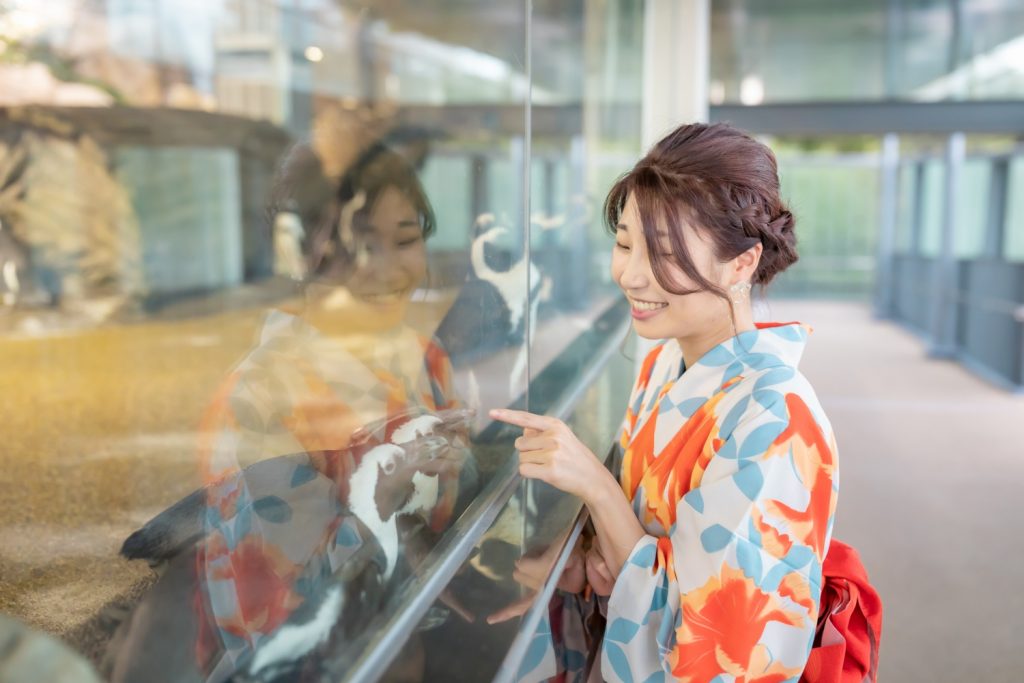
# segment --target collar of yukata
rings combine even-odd
[[[798,365],[812,328],[799,322],[776,323],[772,322],[756,323],[756,329],[743,332],[728,339],[711,349],[693,366],[715,368],[741,365],[757,369],[781,365],[794,367]]]

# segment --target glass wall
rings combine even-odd
[[[1014,169],[1018,164],[1021,153],[1020,144],[1010,136],[972,135],[966,138],[965,158],[959,167],[954,200],[952,256],[962,260],[985,259],[1016,260],[1012,247],[1020,231],[1015,218]],[[941,250],[944,215],[947,198],[947,161],[945,157],[946,138],[936,136],[909,135],[901,137],[901,154],[896,225],[896,253],[936,258]]]
[[[790,296],[862,298],[870,292],[875,275],[876,224],[878,215],[879,156],[877,140],[853,136],[836,136],[819,139],[777,138],[768,141],[776,152],[783,196],[796,218],[800,259],[771,285],[772,293]]]
[[[1008,173],[1006,228],[1004,239],[1004,254],[1008,260],[1019,263],[1024,263],[1024,155],[1020,155],[1009,162]]]
[[[902,0],[776,0],[768,3],[749,0],[712,0],[711,103],[741,103],[751,105],[780,102],[899,99],[926,101],[1020,99],[1024,93],[1024,6],[1016,0],[921,0],[913,2]]]
[[[58,639],[92,666],[102,680],[335,680],[388,667],[393,680],[438,680],[463,640],[495,668],[516,633],[484,626],[483,618],[505,598],[531,595],[512,575],[519,555],[541,555],[576,516],[570,500],[515,484],[514,433],[487,420],[489,408],[511,405],[570,416],[580,397],[614,415],[628,390],[598,379],[596,358],[612,359],[627,315],[607,272],[611,242],[600,221],[600,206],[609,184],[638,156],[642,8],[631,2],[532,2],[489,3],[320,0],[0,0],[0,410],[5,428],[0,463],[0,615]],[[578,427],[599,451],[611,423]],[[535,517],[539,498],[563,512],[546,527]],[[445,569],[468,536],[472,558]]]

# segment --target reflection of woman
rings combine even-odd
[[[781,202],[775,160],[768,148],[727,125],[682,126],[663,140],[612,188],[606,204],[608,223],[616,235],[612,267],[614,277],[631,302],[635,328],[643,338],[664,339],[645,358],[629,402],[621,438],[624,455],[617,481],[559,420],[513,411],[494,411],[492,416],[525,428],[518,442],[523,476],[542,479],[585,500],[597,530],[596,545],[586,560],[586,573],[594,590],[611,593],[601,607],[608,623],[601,642],[600,675],[611,681],[773,681],[796,680],[805,666],[815,630],[822,584],[822,564],[829,546],[839,481],[833,433],[812,388],[796,368],[809,331],[798,323],[754,325],[749,292],[752,284],[764,285],[795,260],[793,218]],[[597,607],[578,597],[559,624],[567,648],[560,651],[562,668],[577,678],[586,675],[583,630],[572,625]],[[583,590],[582,572],[576,571],[574,590]]]
[[[426,275],[425,239],[433,229],[433,213],[413,170],[397,153],[375,144],[328,193],[315,156],[298,148],[286,162],[279,186],[305,224],[309,282],[301,311],[273,311],[267,318],[257,346],[231,373],[214,399],[203,424],[202,466],[208,487],[207,534],[199,558],[205,593],[200,602],[210,628],[199,639],[200,666],[218,679],[220,670],[230,672],[264,643],[345,564],[371,547],[378,589],[395,577],[399,535],[408,541],[424,524],[441,531],[453,512],[462,464],[450,438],[437,442],[420,438],[434,427],[458,429],[458,424],[420,424],[398,429],[419,415],[454,415],[448,356],[435,344],[401,323],[409,299]]]

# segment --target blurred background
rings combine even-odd
[[[882,681],[1019,681],[1024,652],[1015,640],[1024,626],[1023,545],[1015,523],[1024,511],[1024,5],[1019,0],[0,0],[0,614],[59,640],[111,681],[114,637],[160,577],[145,563],[117,555],[126,536],[203,483],[196,463],[202,417],[219,385],[257,343],[267,311],[288,307],[309,274],[298,257],[312,228],[301,198],[295,206],[274,203],[282,168],[296,146],[312,150],[320,178],[333,183],[376,141],[400,152],[415,171],[437,221],[426,241],[425,276],[398,315],[403,326],[438,341],[450,358],[455,392],[477,413],[471,428],[479,467],[480,493],[443,536],[420,575],[441,587],[406,583],[366,627],[367,646],[340,654],[339,680],[371,680],[403,649],[430,602],[416,607],[402,596],[428,593],[432,601],[455,574],[482,573],[488,540],[501,536],[518,552],[563,541],[579,507],[527,491],[508,470],[512,449],[484,416],[490,407],[513,405],[564,415],[596,451],[606,451],[624,409],[637,352],[627,337],[628,312],[608,274],[611,242],[601,222],[602,199],[643,150],[676,125],[695,120],[730,121],[771,145],[796,220],[801,260],[773,285],[760,311],[766,319],[798,319],[815,327],[804,366],[835,426],[844,473],[835,535],[858,548],[886,606],[880,672]],[[531,626],[420,625],[425,663],[413,680],[449,680],[455,664],[439,652],[457,639],[482,662],[464,680],[489,680],[515,668],[514,653]],[[364,330],[343,315],[325,315],[319,328],[347,339]]]

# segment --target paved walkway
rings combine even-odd
[[[835,535],[858,548],[886,606],[879,680],[898,683],[1018,682],[1024,679],[1024,531],[1020,528],[1024,505],[1024,396],[1009,394],[978,379],[955,363],[927,359],[922,342],[896,325],[872,320],[867,307],[827,302],[778,302],[771,306],[773,320],[801,320],[815,327],[801,368],[815,386],[835,428],[840,451],[841,490]]]

